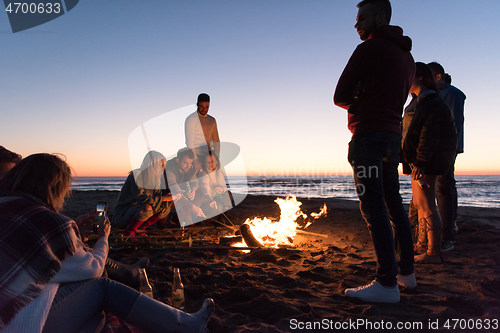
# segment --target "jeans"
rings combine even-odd
[[[55,332],[93,332],[100,324],[101,319],[103,319],[103,310],[109,311],[122,318],[126,318],[129,312],[139,295],[137,291],[107,278],[98,278],[66,284],[60,286],[54,299],[42,333]]]
[[[401,143],[401,135],[389,132],[373,132],[354,135],[349,145],[348,159],[353,169],[355,183],[360,205],[360,210],[367,224],[373,243],[377,259],[377,267],[376,280],[384,286],[395,286],[397,282],[398,266],[402,275],[407,275],[413,273],[413,266],[414,258],[411,227],[407,214],[403,206],[401,196],[399,192],[399,181],[398,168]],[[397,263],[394,237],[398,243],[398,261]]]
[[[444,241],[454,241],[454,224],[458,206],[457,199],[457,193],[456,184],[454,176],[454,162],[453,164],[446,173],[437,177],[436,182],[436,195],[439,213],[441,217],[443,225],[442,237]]]

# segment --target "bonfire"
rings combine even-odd
[[[244,223],[241,229],[247,243],[249,243],[249,237],[253,236],[258,243],[265,247],[276,248],[283,246],[289,246],[293,245],[293,240],[297,233],[310,226],[312,222],[308,222],[303,228],[297,223],[297,219],[302,216],[305,221],[308,217],[299,207],[303,204],[292,195],[284,199],[278,198],[274,201],[280,206],[280,219],[277,221],[267,217],[261,218],[247,219]],[[327,210],[326,204],[324,204],[319,213],[311,213],[312,219],[317,219],[322,216],[326,216]],[[252,238],[250,242],[254,244],[238,244],[241,246],[256,246]],[[244,234],[247,231],[250,235],[248,236]]]

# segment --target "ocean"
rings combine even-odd
[[[234,193],[276,196],[284,196],[292,194],[299,198],[335,198],[351,200],[357,200],[352,176],[338,176],[334,177],[228,177],[229,186]],[[459,205],[464,206],[500,208],[500,175],[458,175],[456,177],[459,201]],[[124,183],[127,177],[76,177],[72,185],[72,189],[81,191],[104,190],[119,191]],[[404,203],[409,203],[411,196],[411,185],[409,176],[400,176],[400,190]]]

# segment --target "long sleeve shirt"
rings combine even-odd
[[[413,58],[410,52],[412,43],[410,37],[404,36],[401,27],[385,25],[374,30],[367,40],[359,45],[353,53],[339,79],[334,95],[334,104],[348,110],[348,128],[355,135],[360,133],[380,131],[401,134],[401,124],[403,109],[415,72],[415,66]]]
[[[219,157],[220,146],[219,148],[220,141],[216,122],[215,118],[209,115],[201,116],[197,111],[187,116],[185,123],[185,132],[186,146],[194,150],[195,154],[199,156],[206,155],[208,151],[213,149]]]
[[[99,238],[92,251],[88,250],[76,234],[72,231],[71,236],[76,246],[76,252],[73,256],[68,255],[65,259],[61,261],[61,268],[45,287],[38,297],[20,311],[9,324],[0,333],[11,333],[28,332],[32,333],[41,332],[51,307],[54,298],[61,283],[74,282],[98,277],[102,276],[108,252],[108,240],[104,237]]]

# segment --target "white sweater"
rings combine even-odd
[[[220,141],[218,132],[216,119],[209,115],[201,116],[196,110],[185,119],[185,132],[186,146],[192,149],[196,155],[204,155],[208,153],[208,150],[212,149],[211,145],[213,142],[216,154],[220,157]]]
[[[108,253],[108,240],[104,237],[99,238],[91,252],[87,252],[83,243],[76,235],[72,230],[71,234],[77,250],[73,256],[67,256],[61,263],[61,268],[45,287],[38,297],[20,311],[6,327],[0,331],[2,333],[19,333],[24,332],[31,333],[42,332],[42,330],[60,283],[67,282],[75,282],[99,277],[102,275]]]

